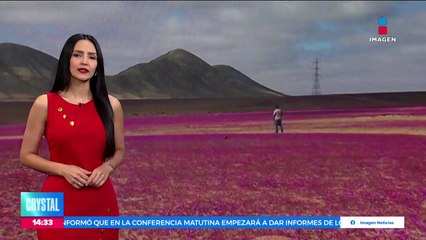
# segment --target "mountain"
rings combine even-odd
[[[53,57],[37,50],[21,45],[10,43],[0,43],[0,100],[5,99],[31,99],[43,92],[47,91],[53,81],[57,60]]]
[[[120,97],[129,99],[134,98],[204,98],[227,97],[260,97],[283,96],[283,94],[263,86],[254,81],[232,67],[223,65],[215,66],[211,66],[201,59],[186,50],[180,49],[176,49],[165,54],[147,63],[139,64],[132,67],[114,76],[108,78],[108,82],[111,93]]]
[[[183,98],[205,98],[228,97],[260,97],[283,96],[283,94],[260,85],[237,70],[229,66],[211,66],[196,56],[182,49],[175,49],[147,63],[138,64],[127,69],[114,76],[107,76],[106,81],[109,93],[115,95],[121,99],[160,99]],[[49,90],[53,82],[57,59],[40,51],[21,45],[10,43],[1,43],[0,48],[0,100],[32,100],[37,96]]]

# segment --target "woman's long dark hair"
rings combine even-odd
[[[96,73],[90,80],[90,90],[98,113],[106,130],[106,149],[104,153],[104,160],[114,155],[115,153],[115,144],[113,114],[112,106],[109,100],[105,79],[104,64],[103,56],[99,45],[97,41],[93,36],[79,33],[72,36],[65,43],[60,55],[57,68],[55,80],[52,88],[50,92],[57,92],[69,89],[70,79],[70,60],[76,43],[80,40],[88,40],[94,44],[96,50],[97,60],[97,66]]]

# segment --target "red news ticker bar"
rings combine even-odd
[[[21,216],[20,221],[21,228],[64,228],[64,219],[62,218],[41,217],[22,217]]]

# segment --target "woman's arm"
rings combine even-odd
[[[106,163],[111,167],[114,169],[121,165],[121,164],[124,160],[125,149],[124,132],[124,116],[123,112],[122,107],[118,99],[112,96],[108,96],[110,97],[110,101],[113,109],[114,115],[114,127],[115,133],[114,131],[115,143],[115,152],[114,156],[107,160]]]
[[[113,156],[106,160],[104,164],[94,170],[87,183],[87,185],[98,187],[102,186],[106,181],[111,174],[124,160],[125,147],[124,136],[124,116],[122,108],[119,100],[112,96],[109,96],[113,111],[114,115],[114,126],[115,148],[115,153]]]

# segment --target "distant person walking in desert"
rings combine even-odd
[[[278,105],[277,106],[276,104],[275,109],[273,112],[273,119],[275,127],[275,133],[278,133],[278,129],[280,129],[280,132],[283,133],[282,120],[283,111],[282,111]]]

